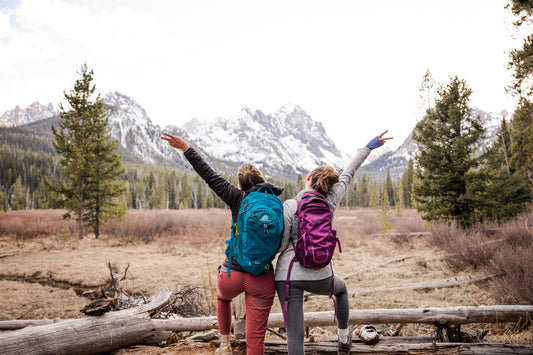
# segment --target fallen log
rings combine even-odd
[[[407,238],[421,236],[429,236],[433,234],[430,232],[411,232],[407,233],[376,233],[370,236],[375,237],[383,236],[388,237],[405,237]]]
[[[441,308],[390,309],[376,309],[350,310],[349,323],[353,325],[372,324],[408,323],[418,323],[451,325],[477,323],[493,323],[526,321],[532,318],[533,312],[533,306],[511,306],[503,305],[501,306],[488,306]],[[197,331],[215,329],[218,325],[216,317],[199,317],[170,320],[160,320],[156,319],[152,320],[156,328],[172,331]],[[305,327],[329,326],[334,324],[334,311],[325,311],[321,312],[305,312],[304,317]],[[283,314],[275,313],[269,315],[268,328],[278,328],[284,326]]]
[[[174,331],[193,331],[217,329],[217,317],[208,317],[186,318],[173,320],[148,319],[148,312],[165,304],[172,293],[165,289],[150,303],[139,307],[108,313],[102,316],[59,321],[55,323],[38,326],[30,326],[16,331],[0,334],[0,354],[95,354],[135,345],[156,345],[169,339]],[[421,323],[451,325],[474,323],[494,323],[528,321],[533,313],[533,306],[507,306],[489,306],[442,308],[394,309],[350,310],[349,324]],[[309,312],[304,314],[304,322],[307,327],[325,326],[334,325],[334,312]],[[270,328],[283,327],[283,315],[278,313],[270,315],[268,324]],[[472,344],[460,344],[463,348]],[[317,348],[319,352],[328,350]],[[454,345],[455,349],[460,345]]]
[[[16,320],[0,321],[0,331],[12,330],[16,330],[24,328],[30,326],[34,326],[50,324],[61,321],[60,318],[49,319],[45,317],[46,318],[34,320]]]
[[[505,354],[531,354],[533,351],[533,346],[529,345],[516,345],[492,343],[437,343],[433,341],[424,341],[416,343],[409,341],[404,342],[400,339],[396,337],[389,341],[384,337],[382,342],[372,345],[368,345],[358,342],[352,343],[351,354],[456,354],[496,354],[500,355]],[[304,345],[305,353],[314,354],[337,354],[337,342],[320,342],[312,343],[306,342]],[[288,354],[286,342],[276,341],[266,341],[264,354]]]
[[[134,345],[141,344],[155,345],[167,340],[173,333],[168,331],[154,327],[147,313],[164,305],[173,293],[165,288],[149,303],[138,307],[107,313],[101,316],[66,320],[55,323],[38,326],[31,326],[15,331],[0,334],[0,354],[18,355],[41,354],[96,354]]]
[[[350,310],[349,323],[353,325],[403,323],[417,323],[451,325],[477,323],[497,323],[526,321],[531,320],[533,313],[533,305],[497,305],[495,306],[475,306],[439,308],[383,309],[368,309]],[[200,317],[173,319],[150,319],[152,325],[156,330],[173,331],[203,331],[218,328],[217,316],[208,317]],[[306,312],[304,316],[305,327],[327,326],[334,325],[334,311],[324,311],[322,312]],[[28,326],[32,322],[38,322],[29,320],[19,321],[0,321],[0,330],[19,329]],[[273,313],[269,315],[268,327],[273,328],[283,327],[284,322],[282,313]],[[101,317],[87,318],[90,319],[98,319],[118,313],[130,311],[131,309],[109,313]],[[3,326],[4,322],[9,324],[10,328]],[[0,345],[2,345],[2,334],[0,334]],[[62,324],[68,320],[58,322]]]
[[[379,292],[385,292],[401,290],[425,290],[443,288],[453,287],[462,285],[466,284],[479,282],[487,280],[497,276],[496,274],[491,274],[487,275],[484,275],[471,278],[455,280],[451,280],[435,282],[426,282],[417,284],[409,285],[401,285],[388,287],[384,287],[368,289],[364,289],[352,294],[352,297],[368,295],[369,294]]]

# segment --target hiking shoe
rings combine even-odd
[[[348,335],[348,339],[347,343],[341,343],[339,340],[338,345],[338,349],[337,354],[340,355],[350,354],[351,346],[351,337],[352,336]]]
[[[229,343],[225,345],[221,344],[219,348],[215,350],[215,355],[233,355],[231,346]]]

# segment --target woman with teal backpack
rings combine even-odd
[[[226,256],[225,260],[219,268],[217,279],[217,314],[219,331],[221,335],[221,344],[215,354],[232,354],[230,343],[230,334],[232,317],[231,310],[231,303],[232,299],[244,292],[246,308],[246,346],[248,355],[262,355],[264,351],[264,341],[268,322],[268,318],[275,294],[275,287],[273,269],[271,262],[257,271],[253,266],[246,265],[246,259],[238,258],[234,249],[240,249],[237,241],[234,246],[233,239],[236,234],[245,234],[239,215],[247,210],[242,208],[242,202],[252,204],[257,192],[261,192],[267,200],[277,200],[283,189],[275,185],[266,182],[262,172],[251,164],[243,164],[238,171],[239,189],[212,169],[196,150],[188,145],[182,138],[166,133],[160,138],[166,140],[172,147],[183,151],[185,157],[199,175],[218,196],[227,204],[231,211],[233,224],[231,239],[227,241]],[[283,216],[281,200],[279,202],[279,243],[275,245],[274,256],[278,250],[283,230]],[[266,225],[276,218],[276,213],[264,213],[261,218],[261,225],[265,224],[264,234],[270,228]]]
[[[385,132],[371,140],[365,147],[359,149],[355,157],[340,175],[332,166],[321,166],[313,170],[307,177],[305,181],[305,189],[299,192],[295,198],[284,201],[284,237],[277,263],[275,272],[276,288],[286,324],[288,351],[289,355],[304,355],[304,329],[303,295],[304,291],[334,297],[338,330],[338,354],[350,354],[351,340],[348,327],[349,313],[349,298],[345,281],[334,273],[331,263],[331,253],[335,248],[338,242],[335,231],[331,229],[330,222],[336,209],[356,171],[368,156],[372,150],[379,147],[392,138],[384,138]],[[316,255],[314,260],[306,260],[310,264],[303,266],[306,262],[303,256],[315,253],[311,248],[304,250],[302,240],[314,232],[328,244],[328,250]],[[318,218],[313,222],[311,216],[304,216],[304,205],[308,200],[325,201],[330,217],[322,210],[317,202],[310,213],[323,213],[324,218]],[[319,259],[326,259],[325,264],[315,263]],[[321,225],[310,226],[309,223],[321,223]],[[310,241],[306,241],[307,248]]]

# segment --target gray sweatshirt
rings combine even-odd
[[[280,254],[277,261],[275,269],[275,281],[286,281],[288,269],[291,261],[295,255],[293,245],[298,238],[297,234],[298,222],[295,216],[297,205],[296,199],[289,199],[284,202],[284,238],[279,250]],[[354,158],[340,175],[339,180],[326,195],[326,199],[329,203],[332,212],[335,213],[339,203],[345,194],[347,188],[355,173],[369,155],[371,150],[365,147],[358,150]],[[323,268],[319,269],[304,268],[298,261],[295,261],[291,272],[290,279],[295,281],[306,280],[321,280],[332,276],[332,269],[329,265]],[[297,198],[310,189],[305,189],[298,193]]]

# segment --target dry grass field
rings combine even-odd
[[[215,314],[216,272],[224,257],[224,241],[229,234],[230,214],[228,210],[205,210],[163,211],[131,211],[123,223],[107,223],[99,240],[88,234],[84,240],[77,240],[73,223],[62,223],[60,211],[36,211],[10,212],[0,215],[0,320],[52,318],[75,318],[85,316],[79,310],[92,300],[78,295],[85,290],[98,289],[110,281],[109,263],[117,274],[122,275],[127,267],[126,278],[119,286],[129,295],[148,297],[157,293],[164,287],[177,291],[193,285],[201,293],[204,312]],[[445,257],[445,252],[430,241],[431,237],[426,235],[408,237],[407,233],[428,231],[428,227],[415,210],[403,210],[399,217],[393,209],[385,215],[383,211],[368,209],[340,210],[336,213],[335,225],[344,250],[334,256],[334,270],[348,282],[351,309],[438,307],[489,305],[501,304],[497,296],[502,285],[492,280],[453,287],[422,290],[404,290],[385,291],[381,289],[424,283],[473,278],[488,273],[482,268],[451,268]],[[519,344],[533,344],[533,328],[519,329],[513,324],[479,325],[464,327],[474,332],[489,329],[486,341]],[[334,309],[328,297],[309,297],[304,307],[306,311],[326,311]],[[433,335],[435,328],[427,325],[410,325],[403,328],[401,335]],[[157,349],[140,348],[125,350],[119,353],[157,354],[178,352],[175,348]],[[178,353],[202,353],[201,349],[182,346]],[[404,234],[397,236],[382,235],[384,225],[390,232]],[[281,309],[276,299],[272,312],[280,313]],[[395,324],[379,326],[383,329],[394,329]],[[17,227],[32,232],[17,234]],[[208,353],[214,349],[203,349]]]

